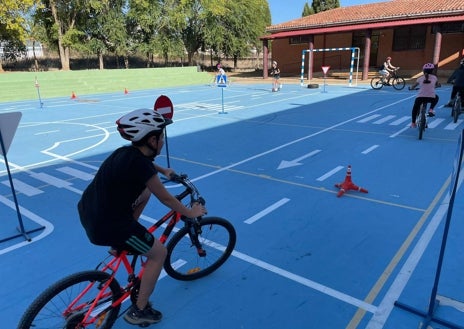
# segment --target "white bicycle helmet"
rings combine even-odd
[[[150,133],[161,133],[166,126],[172,123],[172,120],[165,118],[160,114],[150,109],[137,109],[125,115],[116,121],[118,133],[125,139],[134,142],[138,142]]]

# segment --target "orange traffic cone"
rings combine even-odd
[[[339,188],[340,190],[337,195],[337,197],[339,197],[349,190],[354,190],[365,193],[369,192],[365,189],[356,185],[352,182],[351,175],[351,165],[348,165],[347,170],[346,176],[344,182],[337,184],[335,184],[335,187]]]
[[[76,99],[77,97],[74,91],[73,90],[71,97],[71,99]]]
[[[124,89],[124,94],[128,94],[129,92],[127,88]]]

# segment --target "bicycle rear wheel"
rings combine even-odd
[[[23,315],[18,325],[18,329],[27,329],[31,328],[38,329],[62,329],[89,328],[110,329],[116,320],[120,309],[120,304],[114,307],[110,307],[112,302],[117,299],[121,292],[119,283],[114,278],[110,284],[105,295],[98,303],[96,309],[100,308],[101,314],[89,316],[87,320],[87,324],[81,324],[96,296],[100,293],[103,286],[109,279],[110,275],[105,272],[92,270],[94,271],[86,271],[73,274],[53,284],[39,295],[28,308]],[[102,311],[106,308],[109,308],[104,312]]]
[[[167,245],[167,256],[164,265],[165,271],[172,277],[178,280],[189,281],[204,277],[219,268],[230,256],[235,246],[236,240],[236,232],[232,224],[226,220],[218,217],[204,217],[199,222],[199,226],[196,230],[193,225],[183,227],[170,239]],[[201,255],[192,241],[195,237],[196,233],[191,231],[201,232],[198,235],[198,239],[201,244],[205,254]]]
[[[372,78],[370,83],[372,88],[377,90],[382,88],[383,86],[383,81],[382,77],[375,77],[373,78]]]
[[[404,78],[400,77],[396,77],[391,80],[393,88],[397,90],[402,90],[405,86],[406,83],[405,82]]]

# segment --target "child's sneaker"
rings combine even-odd
[[[130,307],[128,311],[125,313],[124,318],[128,323],[135,325],[147,325],[157,323],[161,321],[162,317],[162,313],[156,310],[151,307],[149,302],[146,307],[142,310],[138,309],[138,307],[134,304]]]
[[[430,109],[428,112],[428,116],[430,117],[434,117],[435,115],[435,113],[433,109]]]

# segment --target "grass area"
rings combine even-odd
[[[110,92],[119,92],[124,93],[125,89],[129,91],[188,85],[195,85],[209,83],[212,77],[206,72],[198,72],[196,67],[182,67],[180,68],[127,69],[109,70],[56,71],[38,72],[6,72],[0,74],[0,102],[35,99],[38,97],[35,81],[37,77],[40,88],[40,94],[43,99],[55,97],[71,97],[73,91],[77,96]]]

